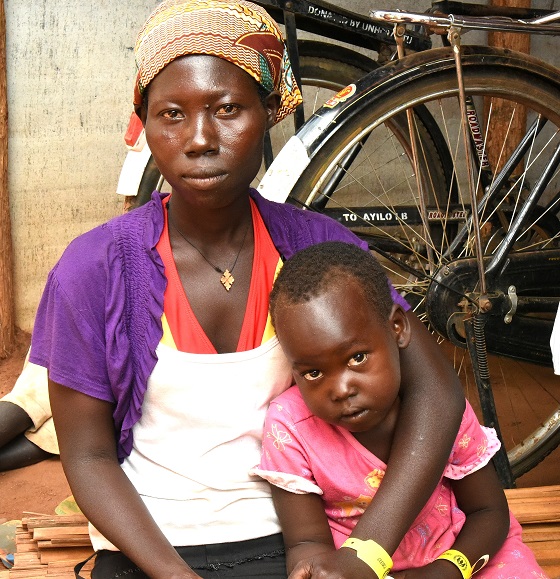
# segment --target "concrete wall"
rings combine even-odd
[[[4,0],[6,17],[9,135],[9,185],[14,248],[16,324],[27,331],[31,329],[36,309],[48,272],[71,239],[120,212],[122,202],[115,193],[119,170],[125,155],[123,137],[131,110],[134,67],[132,51],[137,31],[149,13],[158,4],[157,0],[100,0],[80,2],[73,0]]]
[[[131,110],[132,87],[135,73],[132,50],[137,31],[159,0],[4,0],[7,24],[7,62],[9,113],[9,183],[15,257],[15,286],[16,324],[24,330],[31,330],[35,312],[48,272],[72,238],[121,212],[122,201],[115,193],[120,168],[125,155],[123,136]],[[330,0],[334,3],[365,14],[373,7],[385,8],[420,9],[429,5],[429,1]],[[537,51],[548,56],[560,51],[550,49],[548,40],[537,39]],[[554,0],[538,0],[539,7],[554,8]]]

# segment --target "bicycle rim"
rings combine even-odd
[[[371,90],[360,84],[354,112],[350,103],[338,120],[314,143],[312,159],[291,194],[298,202],[330,214],[362,236],[366,236],[395,286],[405,295],[420,317],[441,335],[442,347],[453,360],[465,386],[467,397],[481,416],[469,358],[460,347],[465,345],[461,329],[462,307],[479,289],[474,256],[474,239],[467,181],[467,157],[461,132],[456,74],[450,49],[439,49],[407,58],[384,71],[381,82]],[[560,90],[553,78],[558,73],[532,59],[511,52],[465,46],[464,80],[467,93],[472,96],[481,118],[483,141],[502,127],[503,143],[490,153],[496,166],[503,166],[538,114],[549,120],[541,131],[530,140],[530,145],[518,167],[500,189],[493,207],[489,203],[481,223],[485,256],[499,252],[506,233],[560,142]],[[550,363],[548,346],[553,314],[521,309],[513,313],[511,323],[504,323],[505,312],[494,312],[486,328],[488,349],[499,354],[490,358],[490,375],[501,429],[515,479],[536,465],[560,443],[560,388],[550,381],[551,370],[533,362]],[[546,262],[537,267],[529,252],[537,250],[543,255],[558,248],[557,196],[560,189],[560,179],[555,169],[539,205],[529,213],[508,257],[510,263],[492,283],[490,290],[508,293],[510,285],[515,287],[516,297],[539,295],[560,299],[560,278]],[[417,179],[409,150],[389,127],[401,126],[404,113],[420,105],[426,107],[444,135],[452,157],[454,178],[445,190],[435,186],[443,182],[432,174],[420,134]],[[468,235],[449,256],[449,248],[463,226]],[[531,362],[505,360],[505,355],[513,352],[517,358],[531,358]],[[350,165],[347,161],[349,152],[359,145],[360,151]],[[335,189],[330,191],[325,205],[324,188],[333,186],[333,175],[337,175]],[[511,113],[504,119],[505,105],[511,105]],[[542,343],[541,352],[533,343],[538,337]],[[474,182],[480,184],[483,178],[477,171]],[[387,156],[388,163],[378,163],[381,155]],[[518,133],[511,128],[518,122]],[[382,164],[382,172],[373,169]],[[446,289],[447,278],[453,280]]]

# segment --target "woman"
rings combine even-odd
[[[292,383],[291,372],[267,319],[268,297],[278,265],[304,246],[331,239],[360,243],[349,231],[328,218],[266,201],[249,187],[260,165],[265,130],[294,109],[301,100],[277,26],[261,8],[249,2],[166,0],[154,11],[140,33],[135,47],[138,71],[134,108],[144,124],[147,140],[160,171],[172,187],[171,197],[155,194],[150,203],[75,239],[50,274],[35,324],[31,360],[48,368],[51,400],[64,469],[77,502],[92,524],[92,541],[98,552],[93,577],[193,578],[198,577],[285,577],[285,557],[268,485],[247,473],[259,459],[262,424],[268,402]],[[440,473],[451,449],[438,432],[457,432],[464,405],[457,379],[418,320],[409,313],[415,333],[404,362],[403,413],[409,418],[398,432],[385,486],[375,506],[355,529],[355,536],[370,536],[392,552],[440,478],[423,476],[423,467]],[[349,553],[336,553],[315,563],[325,577],[363,577],[363,563]],[[440,395],[451,389],[453,402],[443,420],[433,410]],[[418,364],[433,370],[416,376]]]

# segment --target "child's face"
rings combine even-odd
[[[345,428],[352,432],[366,432],[379,427],[394,409],[398,408],[398,396],[400,385],[400,349],[408,345],[410,330],[406,315],[400,307],[394,305],[388,321],[381,322],[367,301],[359,285],[355,280],[346,278],[341,283],[334,285],[326,292],[305,303],[294,305],[277,304],[275,315],[275,326],[278,338],[293,369],[295,380],[309,409],[317,416],[328,422]]]
[[[149,84],[147,108],[142,111],[147,141],[159,169],[174,191],[195,202],[214,207],[223,207],[241,195],[246,196],[249,185],[261,166],[264,134],[276,115],[278,100],[277,94],[271,95],[263,105],[254,79],[239,67],[221,58],[205,55],[192,55],[178,58],[166,66]]]

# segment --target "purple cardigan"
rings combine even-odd
[[[155,247],[160,237],[164,223],[161,199],[167,194],[153,194],[151,202],[131,212],[118,217],[80,236],[71,242],[49,275],[35,320],[30,358],[34,363],[48,368],[50,378],[56,382],[86,394],[115,404],[113,416],[119,436],[118,455],[121,461],[130,454],[132,447],[132,428],[141,416],[141,408],[149,377],[157,363],[156,348],[163,334],[161,321],[166,280],[162,261]],[[291,205],[270,202],[251,189],[251,193],[276,248],[285,260],[300,250],[318,242],[337,240],[356,244],[367,250],[367,246],[346,228],[321,214],[301,210]],[[403,298],[392,288],[393,300],[410,309]]]

